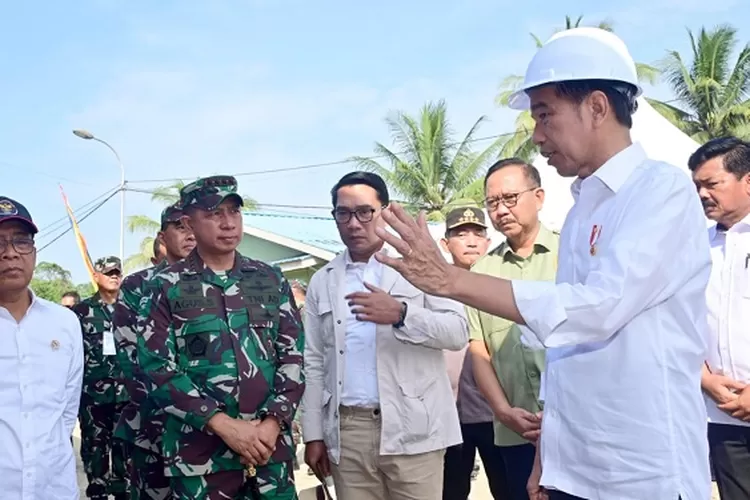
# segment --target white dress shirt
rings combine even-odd
[[[376,324],[371,322],[357,320],[349,307],[346,319],[345,353],[344,374],[341,397],[341,404],[347,406],[373,408],[379,406],[379,398],[377,374]],[[357,292],[370,292],[364,285],[365,282],[375,286],[380,286],[383,265],[372,256],[367,263],[361,262],[352,262],[348,250],[345,253],[346,268],[345,273],[345,295]]]
[[[32,304],[20,322],[16,321],[5,308],[0,307],[0,447],[0,498],[19,500],[73,500],[79,498],[75,460],[71,438],[78,414],[81,391],[83,364],[83,350],[80,324],[73,312],[61,306],[32,295]]]
[[[690,177],[675,167],[648,159],[642,147],[636,143],[614,156],[591,176],[573,182],[574,203],[561,232],[557,283],[514,281],[512,286],[518,308],[526,323],[525,335],[533,335],[547,348],[546,367],[543,377],[544,413],[541,438],[542,485],[592,500],[709,500],[711,493],[707,439],[707,417],[700,386],[707,336],[705,292],[711,265],[704,215]]]
[[[709,231],[713,267],[706,295],[708,307],[709,338],[707,362],[712,373],[723,374],[742,383],[750,383],[750,215],[749,215],[726,231],[719,231],[715,225]],[[705,394],[709,422],[735,425],[750,426],[750,422],[746,422],[732,417],[717,407],[715,402]]]

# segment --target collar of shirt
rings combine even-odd
[[[382,264],[376,259],[374,255],[370,257],[367,262],[354,262],[352,259],[348,249],[344,250],[344,260],[346,268],[349,268],[353,266],[373,266],[377,267]],[[385,247],[379,251],[388,256],[388,251]]]
[[[571,192],[576,201],[579,194],[583,183],[592,178],[597,179],[614,193],[617,193],[627,180],[635,169],[647,159],[647,155],[641,144],[637,142],[635,142],[612,157],[600,167],[589,177],[583,179],[579,177],[571,184]]]
[[[734,232],[746,230],[750,230],[750,214],[748,214],[736,224],[730,228],[726,228],[726,227],[718,223],[710,228],[709,233],[709,238],[712,243],[718,238],[722,237],[728,232]]]
[[[553,233],[542,224],[540,222],[540,228],[537,234],[534,244],[534,253],[547,252],[551,251],[555,246],[555,237]],[[503,256],[504,260],[508,260],[512,256],[516,255],[506,240],[496,250],[497,255]]]

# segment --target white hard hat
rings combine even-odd
[[[528,66],[522,86],[509,97],[509,108],[522,110],[529,108],[529,99],[526,90],[551,83],[575,80],[605,80],[623,82],[633,85],[637,90],[636,97],[642,93],[642,89],[639,85],[634,61],[623,41],[612,33],[602,29],[590,27],[582,27],[562,31],[552,36],[536,53]]]

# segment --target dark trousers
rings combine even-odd
[[[708,431],[709,448],[715,480],[722,500],[746,500],[750,498],[750,427],[720,424],[709,424]]]
[[[444,470],[443,500],[467,500],[471,487],[471,477],[474,466],[476,452],[479,452],[493,498],[497,500],[504,499],[506,488],[504,480],[504,474],[493,473],[503,468],[503,463],[499,448],[494,445],[494,432],[492,422],[461,425],[463,443],[448,448],[445,453]]]
[[[528,500],[526,485],[532,469],[535,455],[535,447],[530,444],[515,446],[499,447],[494,445],[494,433],[492,423],[462,424],[463,444],[448,449],[446,453],[443,500],[467,500],[470,489],[470,479],[474,461],[475,451],[479,452],[493,498],[497,500]]]

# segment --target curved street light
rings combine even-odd
[[[103,140],[96,137],[91,133],[83,129],[76,129],[72,131],[74,135],[82,139],[96,141],[106,146],[116,157],[121,174],[120,187],[119,185],[120,197],[120,250],[119,255],[123,266],[124,264],[124,248],[125,226],[125,188],[126,186],[124,166],[118,153],[110,144]]]

